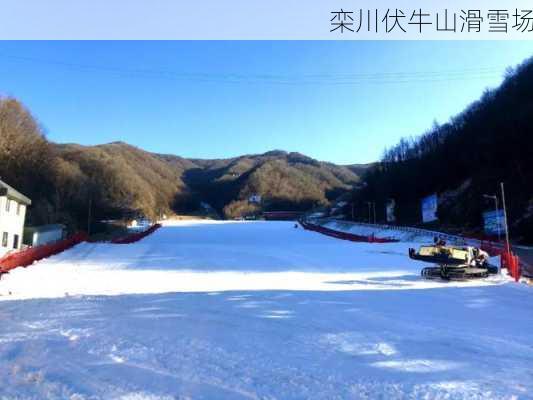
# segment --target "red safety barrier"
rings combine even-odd
[[[520,280],[521,274],[520,262],[519,257],[513,254],[512,252],[505,251],[501,253],[501,268],[507,268],[509,273],[515,280],[517,282]]]
[[[161,224],[156,224],[154,225],[153,225],[145,231],[133,233],[123,237],[117,238],[112,240],[111,243],[118,244],[128,244],[136,242],[142,239],[155,231],[161,227]]]
[[[314,231],[329,236],[344,240],[347,240],[355,242],[382,243],[386,243],[399,242],[399,240],[391,238],[379,238],[372,235],[368,236],[358,235],[354,234],[335,230],[318,225],[312,224],[308,222],[304,221],[300,221],[300,223],[304,229]]]
[[[31,247],[27,249],[9,254],[0,259],[0,274],[5,273],[17,267],[22,266],[24,267],[29,265],[36,261],[40,260],[59,253],[80,243],[87,240],[87,234],[83,232],[79,232],[68,238],[54,243]]]
[[[57,242],[28,248],[28,249],[8,254],[0,259],[0,275],[20,266],[25,267],[37,261],[59,253],[68,249],[84,241],[89,241],[88,235],[84,232],[79,232],[68,238]],[[144,231],[128,235],[127,236],[112,240],[112,243],[121,244],[133,243],[140,240],[161,227],[159,223]]]
[[[411,233],[417,235],[435,237],[441,238],[447,242],[459,245],[467,245],[481,248],[486,251],[492,256],[500,255],[500,254],[504,249],[504,244],[499,241],[489,240],[485,237],[479,238],[468,237],[448,234],[443,232],[424,229],[406,226],[396,225],[376,224],[372,224],[360,222],[352,222],[341,220],[337,220],[333,218],[319,218],[318,220],[325,222],[337,222],[354,226],[362,226],[377,229],[388,230]]]

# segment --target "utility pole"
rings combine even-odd
[[[368,208],[368,222],[370,225],[371,221],[371,202],[368,202],[367,200]]]
[[[91,216],[92,202],[92,198],[89,198],[88,211],[87,229],[88,236],[91,232]]]
[[[373,216],[374,224],[376,224],[376,211],[375,207],[376,203],[374,202],[372,203],[373,207]]]
[[[508,224],[507,211],[505,197],[504,187],[504,183],[502,181],[501,183],[502,201],[503,205],[504,223],[505,232],[506,236],[506,240],[507,252],[510,253],[510,248],[509,233]]]

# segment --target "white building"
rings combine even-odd
[[[63,239],[65,235],[65,226],[61,224],[51,224],[45,225],[32,227],[28,227],[24,229],[24,243],[31,246],[37,246],[41,245],[55,242]]]
[[[13,250],[20,249],[22,245],[23,234],[26,211],[26,207],[31,205],[31,200],[8,185],[0,180],[0,257]]]

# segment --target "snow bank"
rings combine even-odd
[[[346,221],[334,220],[330,220],[323,223],[323,226],[336,230],[364,236],[369,236],[373,235],[380,238],[391,238],[405,242],[428,243],[433,242],[434,235],[420,231],[419,232],[396,229],[384,228],[384,227],[359,224]]]

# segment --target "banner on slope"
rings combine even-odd
[[[387,222],[392,223],[396,222],[395,211],[395,200],[393,199],[389,199],[386,205],[386,216]]]
[[[484,230],[486,234],[491,235],[501,235],[504,231],[504,221],[505,223],[504,217],[503,210],[494,210],[483,213],[484,225]]]
[[[438,198],[436,193],[426,197],[422,199],[421,203],[422,215],[422,219],[423,223],[435,221],[439,218],[437,218]]]

